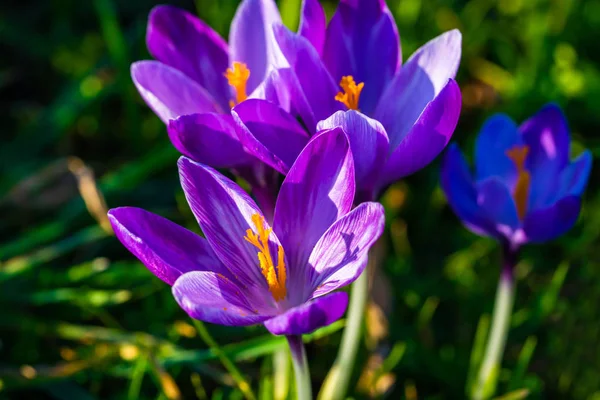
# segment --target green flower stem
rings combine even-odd
[[[336,359],[323,384],[318,396],[318,400],[339,400],[344,399],[347,392],[360,341],[366,304],[368,297],[368,273],[366,268],[361,275],[352,285],[350,300],[348,310],[346,326],[343,333],[339,350]]]
[[[247,400],[257,400],[252,390],[250,385],[246,379],[235,365],[224,352],[207,330],[203,322],[198,320],[192,319],[198,333],[204,342],[219,359],[223,365],[231,375],[237,386]]]
[[[289,390],[290,355],[288,348],[283,347],[273,353],[273,396],[274,400],[284,400],[288,398]]]
[[[516,251],[506,247],[504,253],[504,264],[498,285],[494,307],[492,323],[485,351],[476,381],[471,392],[471,396],[472,400],[482,400],[490,398],[496,390],[496,386],[509,329],[515,294],[515,288],[514,269],[517,257]]]
[[[291,353],[294,369],[297,394],[297,400],[312,400],[312,392],[310,374],[305,349],[301,335],[289,335],[287,338]]]

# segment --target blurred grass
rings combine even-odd
[[[203,344],[190,321],[174,302],[167,286],[153,277],[98,224],[67,161],[77,156],[94,175],[89,175],[109,206],[132,205],[147,208],[197,231],[193,219],[182,203],[175,164],[178,154],[167,141],[164,125],[142,103],[129,78],[129,62],[149,57],[144,44],[146,17],[155,2],[148,0],[133,2],[111,0],[44,2],[4,1],[0,7],[0,45],[5,54],[0,63],[2,130],[0,158],[0,398],[111,399],[191,398],[240,399],[242,394],[214,351]],[[438,186],[438,162],[390,190],[384,199],[388,210],[387,257],[383,278],[375,281],[383,336],[367,337],[354,372],[358,385],[351,390],[353,398],[459,399],[468,391],[468,376],[481,359],[475,342],[483,344],[497,280],[499,252],[495,243],[468,233],[449,210]],[[492,113],[502,111],[521,122],[549,100],[565,108],[572,130],[574,155],[587,147],[600,156],[600,55],[596,46],[600,31],[600,0],[392,0],[387,2],[399,25],[404,60],[423,43],[446,29],[459,28],[463,33],[463,59],[458,78],[463,92],[463,113],[455,138],[469,154],[479,125]],[[580,222],[564,238],[544,246],[528,246],[518,267],[517,299],[497,399],[596,399],[600,397],[600,311],[600,189],[597,171],[593,171]],[[222,352],[232,359],[260,399],[273,397],[272,353],[286,346],[284,339],[271,337],[260,327],[238,329],[207,325]],[[343,321],[306,338],[315,387],[321,382],[333,360]],[[190,0],[169,2],[196,12],[226,38],[236,1]],[[298,25],[298,0],[280,1],[285,24]],[[330,16],[336,3],[323,3]]]

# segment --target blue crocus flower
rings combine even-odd
[[[500,114],[493,116],[486,121],[477,139],[475,153],[475,175],[471,173],[465,159],[456,145],[450,147],[443,162],[441,184],[451,207],[468,229],[480,235],[496,237],[514,250],[526,242],[544,242],[556,238],[572,227],[577,220],[581,207],[581,197],[587,183],[592,163],[591,153],[586,150],[573,161],[569,159],[569,132],[566,118],[558,106],[550,104],[542,108],[539,112],[519,126],[506,115]]]

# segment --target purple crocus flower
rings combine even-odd
[[[290,169],[282,185],[276,204],[274,221],[271,226],[253,200],[236,184],[210,167],[183,157],[179,160],[181,182],[188,202],[206,238],[197,235],[161,217],[137,208],[126,207],[109,210],[109,217],[118,239],[159,278],[171,285],[176,301],[191,317],[213,323],[239,326],[263,323],[272,334],[299,335],[331,323],[341,317],[347,305],[346,292],[331,292],[354,281],[365,268],[369,248],[382,233],[384,226],[384,210],[378,203],[365,203],[352,210],[355,189],[353,160],[347,139],[340,128],[324,132],[311,140]]]
[[[346,130],[352,144],[359,180],[359,190],[372,198],[385,186],[426,166],[444,149],[456,127],[461,107],[461,94],[455,78],[461,55],[461,34],[456,30],[447,32],[432,40],[416,51],[405,64],[401,65],[399,35],[391,13],[382,0],[342,0],[330,23],[326,26],[323,11],[317,1],[313,0],[304,5],[312,10],[307,19],[313,28],[310,36],[294,34],[281,25],[274,25],[274,33],[286,63],[270,73],[258,90],[261,97],[269,101],[254,100],[234,107],[233,113],[240,128],[238,136],[250,152],[282,173],[286,172],[304,143],[319,129],[360,124],[367,130]]]
[[[134,63],[131,68],[132,79],[141,96],[168,127],[169,137],[176,148],[183,154],[195,160],[216,168],[234,168],[236,173],[249,181],[253,187],[263,187],[269,185],[273,178],[256,159],[247,153],[238,141],[230,113],[230,108],[246,99],[259,85],[273,65],[286,63],[275,41],[272,26],[282,22],[274,0],[243,0],[239,6],[231,24],[228,44],[213,30],[196,16],[175,7],[162,5],[154,8],[149,15],[146,39],[148,50],[156,60],[147,60]],[[307,31],[307,20],[310,9],[304,6],[300,33]]]
[[[459,149],[455,146],[450,147],[443,162],[441,183],[450,205],[466,227],[477,234],[495,237],[505,243],[513,252],[521,245],[527,242],[545,242],[561,235],[573,226],[580,212],[582,194],[587,184],[592,162],[591,153],[586,150],[573,162],[569,162],[569,132],[566,119],[558,106],[549,104],[528,120],[518,127],[507,115],[499,114],[487,119],[477,139],[475,153],[475,176],[472,175]]]

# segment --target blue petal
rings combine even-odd
[[[506,154],[507,150],[521,143],[521,139],[517,126],[514,121],[504,114],[496,114],[486,120],[476,140],[475,153],[475,160],[477,180],[482,180],[494,176],[500,178],[511,188],[517,178],[517,171],[513,162]]]
[[[547,208],[534,211],[529,213],[524,220],[523,227],[528,240],[534,242],[545,242],[556,238],[564,233],[572,227],[577,220],[581,207],[581,200],[575,196],[569,196],[562,199],[553,205]]]
[[[450,145],[442,163],[441,176],[441,186],[446,195],[449,205],[466,226],[470,230],[479,235],[488,236],[496,236],[497,232],[491,221],[482,214],[479,204],[477,202],[477,192],[475,189],[472,177],[466,162],[462,154],[455,144]]]
[[[524,143],[529,146],[529,152],[527,160],[527,166],[530,171],[535,174],[537,169],[545,169],[550,166],[557,170],[561,169],[568,164],[569,156],[569,131],[567,121],[560,108],[554,104],[548,104],[519,127]]]
[[[529,209],[531,211],[547,208],[554,204],[561,199],[568,196],[572,196],[581,197],[581,196],[587,185],[592,163],[592,156],[589,151],[585,151],[573,162],[568,165],[559,173],[550,167],[546,171],[539,170],[532,182]]]
[[[519,127],[523,141],[529,148],[526,165],[531,174],[532,185],[529,202],[529,206],[532,210],[544,208],[552,204],[551,200],[556,193],[556,183],[560,173],[568,165],[569,157],[569,136],[567,122],[561,110],[554,103],[546,106]]]
[[[497,178],[493,177],[477,183],[477,189],[478,195],[477,202],[481,208],[484,215],[493,221],[500,232],[506,233],[506,227],[510,228],[510,230],[515,231],[519,228],[520,224],[515,203],[508,188],[504,182]]]
[[[586,150],[574,161],[571,163],[562,171],[560,179],[561,183],[561,194],[564,196],[581,196],[587,185],[592,165],[592,155],[590,151]]]

